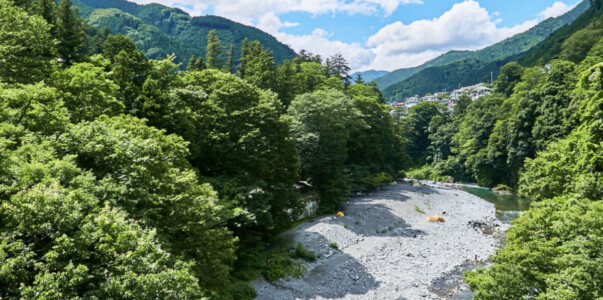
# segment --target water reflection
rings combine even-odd
[[[505,195],[496,193],[487,188],[475,187],[463,187],[464,190],[496,205],[497,213],[497,217],[504,222],[509,222],[517,218],[520,212],[523,211],[528,210],[530,205],[530,201],[515,195]]]

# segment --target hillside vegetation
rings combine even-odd
[[[435,102],[423,102],[406,111],[390,109],[375,82],[351,81],[345,57],[336,54],[326,60],[306,52],[277,65],[271,51],[256,40],[243,39],[240,58],[225,49],[217,30],[207,31],[205,57],[191,59],[186,68],[179,68],[174,56],[151,60],[129,36],[91,30],[75,10],[70,0],[0,0],[0,299],[253,299],[257,294],[248,281],[261,277],[269,281],[304,275],[306,262],[321,258],[301,244],[295,246],[276,237],[298,223],[307,207],[317,207],[319,214],[337,215],[352,193],[371,192],[406,174],[438,179],[444,176],[488,186],[504,185],[535,201],[530,210],[520,216],[509,233],[506,245],[493,259],[493,267],[466,274],[466,279],[479,299],[598,299],[603,297],[603,212],[603,50],[601,0],[593,1],[591,19],[562,40],[555,59],[527,68],[515,62],[502,66],[492,94],[474,101],[462,96],[452,112]],[[81,9],[82,13],[130,14],[141,20],[146,7],[120,2],[127,11]],[[336,242],[324,240],[329,251],[342,251]],[[339,269],[348,277],[359,269],[344,267]],[[145,26],[128,17],[126,25]]]
[[[586,0],[579,4],[576,8],[560,17],[548,19],[527,31],[509,38],[489,47],[475,51],[452,51],[422,65],[414,68],[398,70],[376,80],[388,101],[402,100],[406,97],[416,95],[423,95],[430,92],[440,91],[445,89],[449,91],[456,88],[481,82],[489,81],[491,73],[496,77],[501,66],[511,61],[517,60],[517,56],[533,48],[559,29],[571,23],[584,13],[590,6],[590,2]]]
[[[545,45],[559,44],[561,46],[547,49],[546,54],[551,60],[538,59],[541,63],[525,68],[516,62],[510,62],[501,68],[501,73],[494,85],[494,93],[473,101],[466,97],[461,98],[452,113],[432,102],[420,103],[409,110],[405,127],[415,129],[407,132],[407,151],[418,169],[408,173],[414,177],[435,179],[453,177],[458,181],[476,182],[480,185],[516,191],[522,196],[533,201],[529,210],[521,214],[508,232],[506,245],[492,258],[493,266],[464,274],[477,299],[597,299],[603,296],[603,252],[603,124],[603,46],[601,1],[594,1],[591,9],[575,22],[582,25],[563,30],[544,41]]]
[[[218,32],[228,31],[232,23],[216,17],[194,19],[157,5],[141,6],[119,1],[123,7],[80,10],[91,21],[122,20],[118,27],[146,28],[145,14],[162,12],[189,20],[151,27],[164,32],[169,30],[196,33],[221,24],[223,29],[207,31],[204,59],[193,58],[185,69],[180,69],[173,55],[151,60],[129,36],[101,31],[91,33],[69,0],[0,1],[0,299],[253,299],[255,291],[247,282],[261,276],[271,280],[304,274],[304,266],[299,259],[317,259],[301,246],[292,251],[274,238],[300,218],[308,200],[314,200],[321,213],[335,213],[353,191],[369,191],[391,182],[406,165],[400,118],[391,115],[376,85],[350,82],[348,62],[338,54],[323,64],[319,57],[307,54],[276,65],[272,52],[256,40],[244,39],[239,59],[225,50]],[[296,185],[302,179],[312,187],[304,199]]]
[[[296,56],[295,52],[287,46],[281,43],[272,36],[256,28],[240,24],[218,16],[210,16],[192,17],[180,9],[171,8],[157,4],[139,5],[123,0],[73,0],[74,5],[78,7],[81,15],[89,24],[98,30],[108,27],[112,33],[125,35],[131,38],[137,45],[139,49],[144,51],[148,58],[161,59],[173,53],[177,56],[175,61],[186,67],[191,56],[206,57],[207,35],[210,30],[215,30],[226,50],[232,44],[235,48],[235,63],[241,57],[241,47],[244,39],[259,41],[262,46],[272,51],[275,62],[281,62],[286,59],[291,59]]]

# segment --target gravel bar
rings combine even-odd
[[[261,278],[252,282],[258,294],[258,299],[448,299],[467,288],[459,279],[452,289],[440,292],[433,287],[467,265],[476,266],[487,263],[488,257],[494,253],[498,245],[495,235],[482,233],[482,229],[502,233],[509,227],[497,219],[494,205],[478,197],[457,189],[438,184],[423,184],[416,186],[407,183],[395,186],[390,186],[369,195],[352,197],[343,207],[344,217],[327,216],[317,218],[282,234],[281,236],[301,243],[320,257],[317,261],[307,264],[307,272],[303,277],[271,282]],[[433,223],[426,221],[429,215],[442,215],[446,221]],[[328,246],[332,242],[338,243],[338,250]]]

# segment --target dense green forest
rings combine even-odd
[[[451,176],[460,181],[476,182],[480,185],[518,192],[522,196],[532,200],[531,209],[520,216],[508,232],[506,245],[493,258],[493,265],[489,268],[467,273],[465,279],[476,292],[475,299],[597,299],[602,297],[603,269],[603,125],[603,45],[601,1],[593,1],[591,9],[579,20],[582,26],[569,34],[566,28],[545,41],[545,45],[560,43],[560,47],[548,48],[546,57],[555,58],[526,67],[514,61],[502,67],[500,76],[494,83],[495,93],[473,101],[463,96],[451,113],[436,103],[425,102],[411,108],[404,123],[415,130],[405,130],[409,155],[417,168],[408,174],[416,178],[444,179]]]
[[[320,200],[320,213],[334,212],[352,191],[368,190],[391,181],[406,165],[400,118],[392,117],[376,85],[350,81],[348,63],[338,54],[323,65],[320,57],[307,53],[276,66],[272,52],[256,40],[242,40],[240,57],[225,47],[218,30],[208,31],[202,57],[192,57],[184,71],[171,55],[151,60],[130,37],[107,32],[88,33],[89,28],[69,0],[56,3],[52,0],[0,1],[0,299],[57,298],[131,299],[182,298],[251,299],[256,293],[246,282],[262,275],[272,280],[302,272],[303,267],[285,247],[271,247],[276,234],[293,226],[305,205],[295,184],[302,179],[312,184]],[[298,247],[296,254],[309,260],[313,257]],[[127,4],[144,11],[148,8]]]
[[[460,181],[475,181],[485,186],[506,186],[535,201],[530,210],[522,214],[508,233],[506,246],[495,255],[492,267],[465,274],[478,299],[601,299],[603,276],[603,48],[601,0],[593,1],[581,27],[553,35],[559,51],[533,65],[512,62],[502,66],[492,94],[474,101],[464,96],[451,112],[437,103],[423,102],[406,112],[390,109],[375,82],[351,81],[346,61],[340,54],[326,59],[306,52],[276,65],[273,51],[251,37],[241,41],[239,56],[223,40],[219,30],[207,30],[203,49],[183,67],[172,54],[151,59],[131,37],[104,30],[92,31],[70,0],[0,0],[0,298],[13,299],[158,299],[251,299],[257,294],[247,282],[261,276],[269,280],[304,274],[303,260],[311,261],[317,258],[301,245],[289,245],[274,238],[297,223],[306,203],[296,185],[300,180],[312,185],[320,214],[335,213],[353,191],[370,191],[405,173],[418,178],[453,177]],[[128,9],[144,9],[131,3]]]
[[[490,82],[491,71],[496,77],[502,65],[515,60],[537,46],[552,34],[573,24],[591,5],[589,1],[585,0],[573,9],[560,17],[547,19],[525,32],[518,34],[486,48],[475,51],[451,51],[417,67],[397,70],[375,80],[387,99],[402,100],[406,97],[446,90],[450,91],[461,86],[467,86],[482,82]],[[591,19],[588,15],[583,19]]]
[[[259,41],[263,47],[271,50],[275,61],[279,63],[286,59],[292,60],[296,55],[294,51],[287,46],[281,43],[272,36],[254,27],[246,26],[218,16],[210,16],[192,17],[180,9],[172,8],[157,4],[141,5],[123,0],[73,0],[73,4],[79,8],[79,13],[91,27],[85,30],[90,34],[96,34],[96,30],[102,33],[103,29],[108,28],[111,33],[125,35],[131,38],[137,45],[139,49],[144,51],[146,56],[153,59],[161,59],[172,54],[176,54],[175,63],[182,63],[182,68],[186,67],[191,56],[204,57],[207,44],[207,34],[211,29],[216,31],[224,47],[227,48],[233,45],[235,49],[235,65],[241,55],[241,47],[244,39]]]

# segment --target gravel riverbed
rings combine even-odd
[[[380,191],[364,196],[352,197],[343,209],[345,216],[341,218],[330,216],[317,218],[282,234],[283,238],[290,238],[295,243],[299,242],[319,256],[317,262],[307,263],[307,273],[300,278],[293,278],[271,282],[261,278],[252,282],[258,294],[258,299],[450,299],[467,288],[455,274],[468,266],[474,267],[485,263],[498,247],[497,234],[502,235],[508,226],[497,219],[494,205],[478,197],[457,189],[438,184],[424,184],[414,187],[408,183],[395,186],[389,186]],[[431,215],[443,215],[444,223],[430,223],[425,219]],[[329,246],[331,242],[338,244],[338,250]],[[493,230],[494,234],[483,234],[482,227],[488,232]]]

